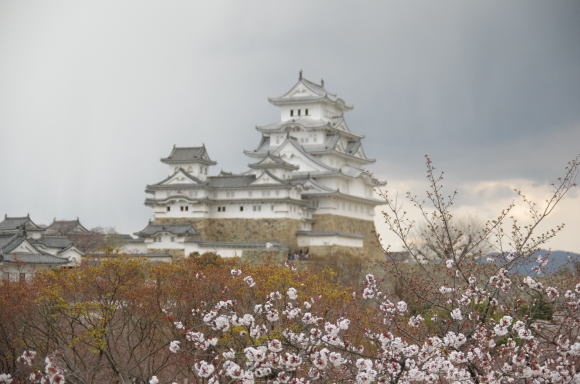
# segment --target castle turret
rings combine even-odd
[[[211,160],[204,145],[197,147],[173,147],[172,151],[168,157],[161,159],[162,162],[169,165],[169,173],[170,175],[176,172],[180,168],[189,174],[196,177],[201,180],[205,180],[208,173],[208,167],[217,164],[215,161]]]
[[[280,108],[281,116],[281,121],[304,120],[317,120],[332,121],[337,118],[342,118],[343,112],[353,109],[345,101],[325,89],[323,79],[319,85],[306,79],[305,79],[300,71],[298,82],[288,91],[281,96],[268,98],[270,103]]]

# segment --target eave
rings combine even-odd
[[[218,163],[217,162],[209,160],[202,159],[188,160],[190,161],[184,160],[174,160],[167,158],[161,158],[160,161],[166,164],[174,165],[175,164],[196,164],[211,165],[215,165]]]
[[[312,194],[312,196],[319,197],[340,197],[345,199],[377,206],[379,205],[383,205],[385,202],[382,200],[371,198],[367,198],[346,194],[339,191],[329,193],[320,193]],[[302,194],[308,196],[307,192]]]
[[[315,155],[329,155],[327,154],[337,155],[346,159],[358,161],[358,162],[368,164],[376,162],[376,160],[374,159],[365,159],[358,157],[333,149],[329,149],[321,151],[309,151],[307,147],[303,149],[310,154]]]

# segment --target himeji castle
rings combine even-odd
[[[375,207],[383,202],[375,197],[374,189],[381,184],[364,167],[374,159],[368,158],[362,146],[363,136],[350,131],[343,114],[353,109],[344,100],[327,91],[323,80],[318,84],[304,78],[301,71],[298,80],[284,95],[267,99],[280,113],[280,121],[255,127],[261,136],[256,149],[243,151],[249,160],[247,171],[238,174],[223,172],[212,176],[212,169],[217,163],[212,159],[205,146],[189,147],[174,146],[167,157],[160,159],[167,166],[168,176],[155,184],[147,185],[145,204],[152,208],[152,218],[146,227],[135,235],[139,237],[122,248],[127,252],[147,252],[172,250],[185,256],[195,253],[215,252],[224,257],[239,256],[249,250],[276,249],[293,251],[308,248],[311,254],[326,253],[332,250],[343,249],[356,253],[376,255],[382,253],[374,232]]]

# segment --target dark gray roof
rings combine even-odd
[[[58,220],[54,219],[52,223],[46,228],[47,234],[62,235],[87,233],[91,232],[79,222],[81,221],[78,218],[74,220]]]
[[[41,228],[30,219],[29,215],[22,217],[9,217],[5,215],[4,220],[0,224],[0,232],[15,232],[23,228],[28,231],[42,231],[43,229]]]
[[[63,249],[69,247],[74,243],[66,237],[60,236],[44,236],[37,240],[30,240],[34,244],[40,244],[50,248],[54,248]]]
[[[134,234],[140,237],[147,237],[152,236],[158,233],[165,232],[177,235],[198,235],[199,233],[194,230],[190,224],[155,224],[149,223],[144,229]]]
[[[34,248],[35,253],[11,252],[23,242],[28,240],[21,234],[16,234],[11,236],[4,235],[0,235],[0,257],[1,261],[9,263],[38,264],[64,264],[68,263],[68,260],[60,258]]]
[[[258,161],[249,165],[250,168],[257,169],[279,169],[296,170],[300,167],[289,163],[284,160],[280,157],[272,154],[268,152],[265,157]]]
[[[337,236],[353,238],[360,239],[364,239],[364,235],[349,233],[334,231],[312,230],[314,231],[297,231],[296,234],[298,236]]]
[[[8,253],[10,252],[25,240],[25,237],[20,234],[2,234],[0,237],[0,254],[4,253]]]
[[[69,263],[69,260],[51,255],[47,253],[30,254],[28,253],[13,253],[2,255],[2,261],[9,263],[36,264],[53,264],[60,265]]]
[[[200,147],[178,147],[174,146],[169,156],[160,160],[163,162],[169,164],[199,163],[209,165],[213,165],[218,164],[211,160],[204,145]]]

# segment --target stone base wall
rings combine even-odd
[[[154,221],[155,224],[181,223],[187,223],[192,225],[196,231],[200,232],[202,240],[212,241],[261,242],[276,241],[292,249],[298,248],[297,244],[296,233],[301,227],[301,220],[289,219],[270,219],[266,218],[256,219],[241,219],[237,218],[227,219],[160,218]],[[384,260],[384,255],[375,233],[374,222],[370,221],[329,214],[313,215],[313,230],[336,231],[364,235],[363,248],[345,247],[310,247],[310,254],[319,254],[327,256],[331,251],[335,254],[341,250],[346,253],[377,260]]]
[[[236,218],[228,219],[200,219],[178,218],[161,218],[154,221],[155,224],[179,223],[190,223],[196,231],[200,232],[202,240],[209,241],[215,241],[262,242],[275,241],[294,249],[297,245],[297,242],[295,233],[300,229],[301,220],[289,219],[270,219],[266,218],[258,219],[240,219]]]
[[[376,235],[374,223],[373,221],[362,220],[343,216],[327,214],[315,214],[313,217],[314,221],[312,230],[336,231],[363,235],[364,237],[362,252],[362,256],[380,260],[384,259],[384,255],[381,247]],[[361,250],[355,252],[355,248],[349,248],[355,253],[361,252]]]

